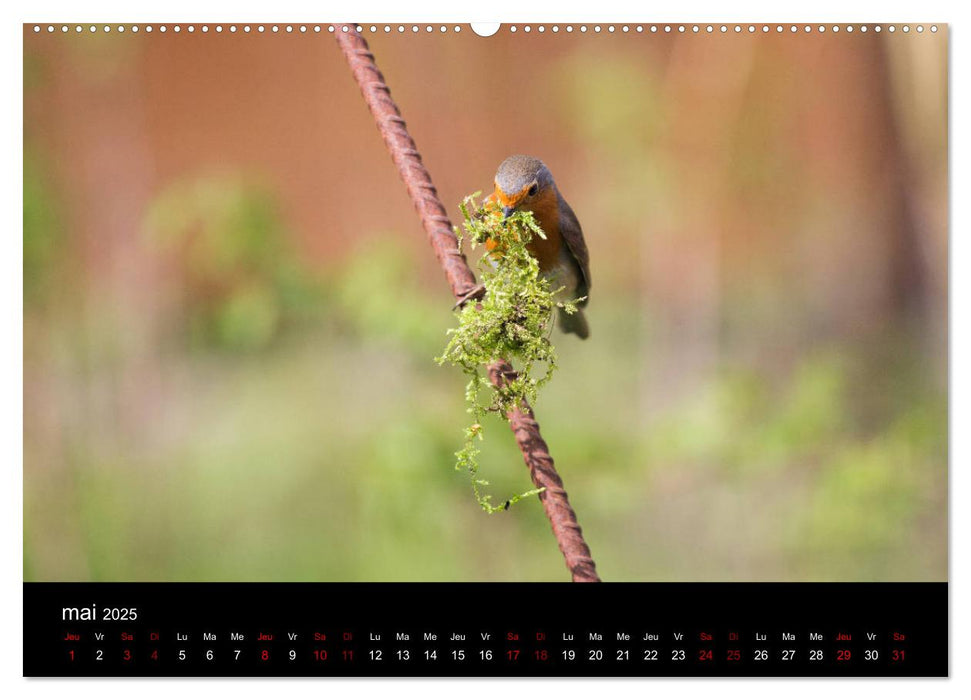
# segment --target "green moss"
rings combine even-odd
[[[480,303],[466,303],[458,312],[459,327],[448,331],[449,341],[442,355],[435,360],[440,364],[449,363],[461,368],[468,378],[465,395],[472,422],[466,429],[464,447],[456,453],[456,469],[469,472],[476,499],[488,514],[505,510],[518,501],[541,491],[536,489],[512,496],[498,506],[492,504],[492,496],[481,491],[489,482],[479,477],[479,442],[483,440],[485,415],[494,413],[504,418],[511,410],[526,410],[526,402],[535,403],[538,390],[551,379],[556,369],[556,351],[550,339],[554,311],[558,306],[574,314],[578,300],[557,303],[555,296],[562,289],[552,289],[549,281],[540,274],[538,262],[526,248],[534,235],[546,238],[531,212],[521,211],[504,218],[497,207],[487,203],[477,204],[478,192],[465,198],[461,206],[464,231],[456,228],[459,245],[467,238],[474,249],[490,241],[489,251],[479,260],[480,278],[486,290]],[[494,386],[485,374],[484,367],[501,359],[514,361],[519,368],[517,376],[499,387]]]

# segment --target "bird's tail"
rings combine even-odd
[[[574,313],[570,314],[564,309],[560,308],[558,312],[559,316],[560,327],[564,333],[571,333],[576,335],[581,339],[586,339],[589,335],[589,327],[583,311],[579,309]]]

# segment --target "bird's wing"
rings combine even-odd
[[[581,227],[577,218],[573,211],[566,201],[560,195],[560,232],[562,237],[566,242],[570,252],[576,261],[582,274],[582,280],[577,292],[578,296],[587,297],[591,286],[591,280],[589,266],[589,255]],[[584,300],[579,306],[585,306],[588,300]]]

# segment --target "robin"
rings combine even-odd
[[[589,256],[580,225],[572,209],[561,195],[547,166],[537,158],[524,155],[512,155],[500,164],[494,180],[495,190],[488,200],[501,208],[504,217],[509,217],[515,210],[531,211],[546,236],[545,240],[537,236],[529,243],[528,250],[537,260],[542,275],[549,280],[553,289],[564,288],[562,296],[570,300],[584,298],[577,306],[585,307],[588,301],[590,285]],[[589,336],[589,327],[582,309],[570,314],[561,308],[559,312],[560,327],[566,333],[573,333],[583,340]],[[490,251],[497,245],[490,239],[485,245]]]

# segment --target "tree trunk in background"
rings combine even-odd
[[[887,234],[890,239],[889,254],[889,295],[892,310],[900,313],[912,321],[922,318],[928,306],[923,259],[920,240],[928,235],[927,224],[919,215],[915,200],[919,188],[907,151],[903,143],[904,135],[899,127],[886,42],[891,39],[867,43],[867,49],[871,55],[869,62],[873,67],[871,88],[873,92],[872,112],[874,124],[874,137],[886,145],[881,169],[887,180],[888,195],[885,200],[889,205],[883,213]]]

